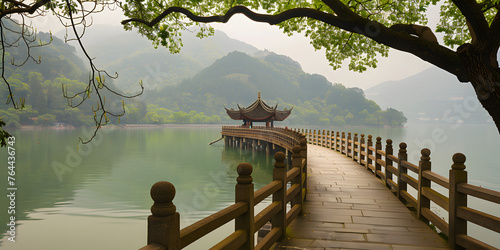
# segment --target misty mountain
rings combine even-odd
[[[240,41],[229,38],[224,32],[216,31],[214,36],[201,39],[197,38],[194,32],[184,31],[182,38],[183,46],[179,54],[172,54],[165,48],[160,46],[156,50],[151,42],[134,31],[124,31],[121,27],[104,25],[92,26],[87,29],[83,38],[87,51],[101,69],[105,69],[110,74],[118,73],[119,77],[113,81],[123,91],[136,92],[139,88],[138,82],[142,81],[146,90],[153,90],[160,86],[179,84],[184,78],[192,76],[218,59],[235,50],[244,52],[251,55],[259,51],[255,47]],[[84,58],[84,54],[78,49],[80,57]],[[56,35],[63,36],[63,32]]]
[[[391,107],[403,111],[406,117],[413,120],[426,121],[465,122],[470,123],[479,123],[491,121],[490,117],[482,107],[477,98],[473,88],[470,83],[460,83],[456,77],[436,67],[432,67],[410,77],[401,80],[384,82],[366,90],[366,97],[375,101],[383,108]]]
[[[163,108],[186,112],[195,111],[210,115],[217,115],[225,122],[232,121],[227,117],[224,107],[237,109],[237,105],[246,106],[252,103],[257,97],[257,92],[261,90],[264,101],[271,105],[280,105],[280,109],[293,107],[292,115],[287,120],[288,124],[355,125],[400,125],[406,121],[402,113],[393,109],[382,111],[376,103],[365,98],[362,90],[358,88],[347,88],[340,84],[332,84],[323,76],[315,74],[311,75],[304,72],[299,64],[288,57],[267,51],[258,52],[255,58],[241,52],[232,52],[216,61],[192,77],[187,78],[177,85],[166,85],[157,92],[150,94],[146,102],[153,108]]]

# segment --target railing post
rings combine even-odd
[[[322,135],[322,144],[321,145],[322,147],[326,147],[326,135],[325,130],[323,130]]]
[[[328,129],[326,132],[326,136],[325,138],[326,142],[326,146],[327,148],[331,148],[331,139],[330,132]]]
[[[335,143],[335,150],[338,152],[340,149],[339,143],[340,133],[339,131],[336,132]],[[340,144],[342,144],[341,139],[340,140]]]
[[[318,138],[316,130],[314,130],[313,137],[313,145],[318,145],[318,139],[316,138]]]
[[[391,190],[392,188],[388,183],[387,179],[388,180],[392,180],[392,173],[388,170],[387,166],[391,166],[393,165],[393,161],[386,156],[394,154],[393,153],[392,139],[387,139],[386,141],[385,156],[386,154],[385,161],[385,167],[384,165],[385,171],[385,180],[384,180],[387,187]]]
[[[346,156],[351,157],[352,157],[352,152],[350,148],[351,147],[352,147],[351,137],[351,133],[349,131],[348,134],[346,141],[347,146],[346,147]]]
[[[422,208],[426,208],[430,209],[430,200],[423,195],[423,187],[431,187],[431,181],[423,177],[423,172],[427,170],[431,170],[430,153],[432,152],[427,148],[421,149],[421,158],[419,163],[418,178],[418,183],[417,212],[418,217],[426,223],[430,222],[422,215]]]
[[[374,172],[375,176],[377,176],[377,172],[381,170],[381,165],[380,165],[378,160],[381,159],[381,155],[377,152],[380,150],[382,150],[381,136],[376,138],[375,153],[375,167]]]
[[[369,157],[373,155],[373,154],[372,150],[370,148],[373,146],[372,135],[368,135],[367,150],[367,160],[366,169],[369,169],[369,166],[372,165],[373,165],[372,159]]]
[[[330,149],[334,149],[334,140],[335,132],[333,131],[329,131],[329,137],[330,143],[329,147]]]
[[[285,199],[286,201],[286,163],[284,162],[286,155],[282,152],[277,152],[274,156],[275,160],[273,172],[273,179],[274,181],[278,180],[281,181],[281,188],[272,195],[272,203],[280,202],[281,209],[271,220],[272,227],[274,228],[278,227],[279,229],[280,227],[281,235],[278,241],[282,241],[286,234],[286,230],[285,226],[286,220],[286,204]]]
[[[359,155],[359,161],[361,165],[366,166],[366,148],[367,147],[363,146],[365,144],[365,140],[364,136],[366,135],[362,134],[361,133],[360,143],[359,141],[360,146]],[[365,154],[363,154],[364,152]]]
[[[252,182],[253,180],[251,173],[253,172],[253,168],[251,164],[247,163],[240,163],[237,168],[238,175],[237,179],[237,183],[235,187],[235,202],[243,202],[247,203],[247,212],[242,215],[235,218],[235,231],[240,230],[244,230],[247,236],[247,241],[239,249],[254,249],[254,229],[255,225],[254,220],[254,186]]]
[[[406,147],[407,149],[407,144],[403,142],[402,141],[399,145],[400,148],[398,154],[398,181],[397,196],[399,200],[405,203],[406,203],[405,199],[401,196],[403,191],[407,191],[407,184],[406,182],[402,180],[402,175],[407,174],[407,170],[406,167],[403,167],[402,164],[403,161],[407,161],[407,152]]]
[[[152,215],[148,216],[148,237],[147,241],[148,245],[153,244],[158,244],[164,246],[168,250],[175,250],[180,249],[179,243],[180,239],[180,216],[176,209],[175,205],[172,202],[175,196],[175,187],[171,182],[161,181],[154,184],[151,189],[150,194],[154,202],[151,208]]]
[[[354,133],[353,148],[352,156],[353,160],[354,161],[358,162],[358,151],[357,153],[358,146],[356,144],[358,141],[358,133]]]
[[[292,153],[292,168],[297,168],[299,169],[299,173],[293,180],[292,185],[295,184],[299,184],[300,188],[298,193],[292,200],[291,204],[292,208],[295,204],[302,204],[303,198],[303,194],[302,196],[303,190],[303,184],[302,179],[303,177],[302,172],[303,174],[302,163],[301,152],[301,148],[298,144],[292,148],[293,155]]]
[[[304,200],[306,199],[307,193],[307,158],[308,160],[307,151],[307,144],[304,138],[300,140],[301,154],[301,156],[304,160],[305,158],[305,165],[302,172],[303,172],[304,178],[303,189],[304,187]]]
[[[341,137],[341,149],[340,153],[345,154],[345,147],[346,143],[345,136],[345,132],[342,132]]]
[[[465,171],[465,164],[466,158],[462,153],[457,153],[452,156],[453,164],[449,173],[449,232],[448,237],[449,247],[452,249],[465,249],[457,244],[457,236],[463,234],[467,235],[467,221],[458,217],[457,214],[457,209],[460,207],[467,207],[467,195],[462,193],[458,192],[457,188],[458,184],[467,183],[468,180],[467,171]]]

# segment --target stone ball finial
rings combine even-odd
[[[431,153],[430,149],[426,148],[423,148],[421,151],[421,155],[427,157],[429,157]]]
[[[304,138],[303,137],[300,141],[300,146],[302,147],[307,145],[306,139]]]
[[[405,142],[401,142],[399,145],[400,149],[405,149],[406,151],[407,147],[407,144]]]
[[[168,203],[172,202],[175,196],[176,191],[174,186],[172,183],[165,181],[159,181],[153,185],[150,191],[150,194],[152,198],[155,203]]]
[[[381,137],[378,137],[376,138],[377,142],[381,142],[382,137],[381,139]]]
[[[165,217],[171,215],[175,213],[176,209],[175,205],[173,205],[173,200],[175,196],[175,188],[173,184],[169,182],[163,181],[155,183],[152,187],[150,192],[151,196],[154,201],[154,203],[151,208],[152,215],[158,217]]]
[[[277,162],[283,162],[285,159],[286,155],[282,152],[281,151],[276,153],[275,152],[274,158],[276,161]]]
[[[300,154],[301,150],[301,147],[297,145],[295,145],[294,147],[293,145],[292,152],[295,154]]]
[[[387,139],[386,142],[387,144],[392,146],[393,141],[391,139]]]
[[[452,169],[455,170],[463,170],[466,168],[464,164],[466,160],[466,156],[464,154],[460,153],[455,153],[452,158],[453,162]]]
[[[245,163],[240,163],[237,168],[237,172],[239,175],[237,178],[237,182],[240,184],[248,184],[252,183],[253,179],[251,175],[252,171],[253,173],[253,168],[251,164],[249,163],[243,162]]]
[[[430,156],[431,152],[428,148],[423,148],[421,151],[421,161],[428,161],[430,160]]]
[[[286,167],[286,163],[284,162],[286,158],[286,157],[285,153],[281,152],[276,152],[274,156],[275,160],[274,167],[277,168],[284,168]]]

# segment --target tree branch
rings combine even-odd
[[[15,5],[21,6],[26,8],[30,8],[30,6],[25,4],[24,3],[13,0],[4,0],[6,1],[14,4]]]
[[[33,14],[37,9],[46,4],[51,1],[49,0],[40,0],[31,6],[27,8],[28,7],[22,8],[15,8],[4,10],[4,11],[0,13],[0,18],[1,18],[7,15],[17,13],[28,13]]]
[[[277,15],[261,14],[252,11],[244,6],[235,6],[228,10],[226,14],[222,16],[213,16],[205,17],[196,15],[186,8],[173,6],[175,7],[170,7],[155,18],[149,22],[142,19],[134,18],[124,20],[120,23],[125,24],[131,22],[139,22],[151,27],[160,22],[163,18],[172,13],[181,13],[193,21],[205,23],[217,22],[226,23],[230,20],[233,15],[240,13],[246,16],[250,19],[257,22],[263,22],[275,25],[292,18],[303,17],[309,17],[314,19],[336,23],[336,21],[342,21],[337,17],[327,13],[312,9],[304,8],[298,8],[287,10]]]
[[[489,36],[490,34],[490,39],[487,40],[487,47],[490,51],[494,51],[496,54],[500,46],[500,36],[497,34],[500,34],[500,11],[498,11],[493,20],[490,27],[490,31]]]
[[[150,22],[141,19],[133,18],[122,21],[122,24],[133,22],[138,22],[151,27],[158,23],[166,16],[171,13],[176,12],[184,14],[193,21],[202,23],[219,22],[225,23],[235,14],[239,13],[243,14],[253,21],[268,23],[274,25],[292,18],[302,17],[311,18],[328,24],[350,32],[360,34],[372,39],[377,42],[402,51],[408,52],[449,72],[457,76],[460,81],[469,81],[459,58],[455,52],[445,47],[441,46],[435,41],[428,41],[423,39],[423,37],[430,37],[424,32],[418,37],[413,36],[408,33],[390,29],[382,24],[359,16],[346,18],[337,16],[327,13],[312,9],[304,8],[299,8],[291,9],[275,15],[263,14],[256,13],[243,6],[235,6],[228,10],[226,14],[222,16],[213,16],[207,17],[199,16],[184,8],[180,7],[170,7],[157,17]],[[426,29],[420,28],[422,31]]]
[[[335,12],[338,16],[349,17],[359,17],[359,15],[352,11],[352,10],[339,0],[322,0],[322,2],[323,2]]]
[[[404,32],[411,35],[414,35],[426,41],[438,43],[438,41],[436,37],[432,31],[429,27],[425,26],[410,24],[395,24],[390,27],[390,29],[397,31]]]
[[[470,32],[475,34],[477,41],[486,41],[488,34],[488,23],[485,18],[483,13],[482,13],[481,9],[475,0],[452,0],[454,4],[458,7],[462,14],[466,19],[471,30]]]

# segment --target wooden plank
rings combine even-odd
[[[286,183],[290,182],[292,180],[299,174],[300,174],[300,170],[301,169],[293,167],[295,168],[293,168],[287,172],[286,179]]]
[[[260,240],[256,246],[255,247],[256,250],[267,249],[265,250],[270,249],[281,236],[281,231],[282,231],[280,227],[274,227],[276,228],[272,228],[270,232],[266,234],[266,236]]]
[[[288,189],[286,195],[286,199],[285,203],[287,203],[289,202],[299,193],[300,189],[300,185],[297,183],[295,183]]]
[[[398,162],[399,161],[398,157],[390,154],[385,156],[387,157],[386,158],[395,162]]]
[[[237,249],[243,245],[247,240],[247,235],[245,231],[240,229],[234,232],[223,240],[211,248],[209,249],[214,250],[230,250]]]
[[[422,211],[422,215],[426,218],[442,232],[448,235],[449,229],[449,224],[443,219],[433,212],[428,208],[424,207],[421,211]]]
[[[498,233],[500,233],[500,218],[493,215],[487,214],[483,212],[467,207],[466,207],[461,206],[457,207],[457,216],[465,220],[469,221],[478,225],[489,229]]]
[[[397,189],[397,183],[394,181],[390,179],[388,179],[387,182],[389,185],[390,186],[395,189]]]
[[[382,166],[385,166],[386,162],[385,161],[381,159],[377,159],[376,162],[377,163]]]
[[[493,202],[499,204],[500,204],[500,192],[480,187],[466,183],[462,183],[457,186],[458,191],[462,193],[466,194],[482,199]]]
[[[401,195],[408,203],[415,208],[417,207],[417,200],[406,191],[401,191]]]
[[[415,189],[418,189],[418,181],[412,177],[407,174],[402,174],[401,177],[402,180],[411,186]]]
[[[464,234],[459,234],[461,235],[457,235],[457,244],[467,249],[482,250],[486,250],[499,249],[486,243],[480,241],[476,239]]]
[[[255,216],[254,220],[255,228],[255,232],[257,232],[263,226],[274,216],[281,210],[281,201],[275,201],[264,209],[259,213]]]
[[[418,173],[418,168],[419,168],[418,166],[411,163],[407,161],[401,161],[402,168],[403,167],[404,167],[416,173]]]
[[[292,221],[296,218],[299,213],[301,212],[302,208],[301,204],[295,204],[286,215],[286,221],[285,226],[288,227]]]
[[[425,170],[427,171],[423,171],[423,177],[428,179],[437,184],[446,188],[447,189],[449,189],[449,179],[436,173],[431,171],[432,170]]]
[[[384,166],[386,167],[386,171],[388,171],[397,176],[399,174],[399,170],[393,166],[391,165],[386,165],[388,166]]]
[[[376,173],[376,175],[380,177],[381,179],[385,179],[385,173],[381,172],[383,171],[377,170]]]
[[[276,180],[272,182],[263,187],[258,190],[254,192],[254,204],[256,205],[269,196],[277,191],[281,188],[281,182],[280,180]]]
[[[449,211],[449,198],[434,190],[428,187],[423,187],[422,190],[422,194],[441,207],[447,211]]]
[[[184,228],[180,232],[180,247],[183,248],[207,234],[211,232],[216,229],[248,211],[247,202],[238,202],[222,210],[196,222]]]

